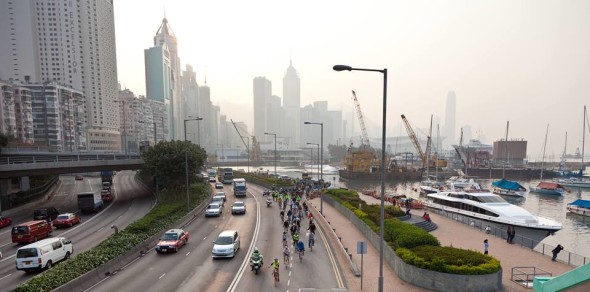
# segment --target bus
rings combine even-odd
[[[232,184],[233,182],[233,169],[231,168],[223,168],[223,174],[222,181],[220,181],[224,184]]]

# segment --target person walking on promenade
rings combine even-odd
[[[483,243],[484,243],[484,254],[487,255],[489,250],[489,246],[488,239],[485,239]]]
[[[552,251],[553,256],[552,257],[552,261],[556,261],[557,256],[560,251],[564,249],[564,247],[559,244],[558,243],[557,247],[555,247]]]
[[[513,240],[515,236],[515,228],[512,226],[510,226],[508,232],[508,243],[512,244],[513,242]]]

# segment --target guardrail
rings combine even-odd
[[[4,156],[0,157],[0,165],[11,165],[18,164],[35,163],[58,162],[90,161],[111,160],[120,160],[141,159],[142,157],[138,155],[112,154],[91,154],[93,155],[85,154],[47,154],[43,155],[39,154],[40,155],[28,155],[8,156]]]
[[[552,273],[536,267],[512,267],[511,280],[526,288],[532,288],[533,284],[534,278],[538,276],[551,277]]]

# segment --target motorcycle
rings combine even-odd
[[[262,266],[262,260],[261,258],[259,259],[253,259],[251,260],[251,264],[252,268],[256,275],[259,271]]]
[[[272,199],[268,198],[266,201],[267,208],[268,207],[270,207],[272,203]]]

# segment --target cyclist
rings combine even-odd
[[[314,222],[312,221],[311,221],[309,226],[308,229],[310,232],[311,233],[315,233],[316,229],[316,226]]]
[[[296,233],[298,229],[297,230],[297,226],[294,222],[291,226],[290,230],[292,235],[294,235]]]
[[[285,213],[284,210],[281,209],[280,213],[281,221],[284,221],[284,217]]]
[[[289,222],[290,221],[286,220],[283,222],[283,226],[285,231],[289,229]]]
[[[274,269],[274,271],[277,275],[277,280],[280,281],[279,278],[279,264],[280,266],[278,259],[279,258],[275,258],[273,262],[271,263],[269,267],[275,268]]]
[[[311,252],[315,243],[315,234],[314,232],[310,232],[309,235],[309,240],[308,245],[310,249]]]
[[[287,265],[289,264],[290,250],[288,245],[284,245],[283,251],[284,261],[285,265]]]
[[[287,244],[287,233],[288,232],[284,231],[282,237],[283,246],[286,246]]]
[[[304,251],[305,249],[303,241],[298,241],[297,244],[297,250],[300,254],[300,256],[303,256],[304,255]]]
[[[295,246],[299,241],[299,234],[296,230],[295,234],[294,232],[292,237],[294,245]]]

